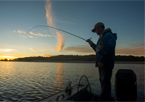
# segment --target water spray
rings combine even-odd
[[[71,35],[81,39],[87,41],[91,39],[92,38],[85,40],[87,39],[85,39],[81,37],[71,33],[63,30],[62,29],[58,29],[58,28],[46,25],[38,25],[40,26],[35,26],[30,29],[27,33],[28,34],[30,30],[31,30],[37,27],[47,27],[61,31]]]

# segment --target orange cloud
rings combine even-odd
[[[91,48],[90,47],[90,46],[85,45],[81,45],[79,46],[73,46],[65,48],[63,51],[69,51],[73,52],[84,53],[95,54],[94,50]]]
[[[137,49],[137,47],[133,48],[128,48],[130,47],[126,48],[116,48],[116,50],[115,50],[117,55],[123,55],[121,54],[126,55],[130,55],[141,56],[145,56],[145,52],[144,47],[139,47],[139,45]],[[67,47],[63,49],[63,52],[67,52],[67,51],[71,52],[84,53],[95,54],[94,50],[91,48],[89,47],[91,46],[83,45],[78,45],[80,46],[75,46]],[[140,44],[141,46],[144,44]]]
[[[58,39],[57,51],[61,51],[64,46],[64,38],[63,34],[62,34],[58,32],[56,32],[57,34],[56,38]],[[60,42],[61,42],[61,43],[60,44]]]
[[[32,35],[34,35],[44,37],[48,37],[46,36],[53,37],[51,35],[47,35],[39,33],[37,34],[38,33],[28,32]]]
[[[45,7],[46,11],[47,25],[55,27],[54,22],[54,18],[51,11],[51,2],[49,1],[50,0],[46,1]],[[61,51],[64,45],[64,35],[60,33],[57,31],[54,32],[52,29],[49,29],[53,35],[53,32],[57,34],[55,37],[57,38],[57,50],[58,52]]]
[[[121,54],[134,55],[138,55],[142,56],[145,55],[144,48],[122,48],[120,49],[116,49],[116,54]]]
[[[145,43],[143,42],[138,42],[129,44],[128,45],[127,49],[126,47],[119,47],[117,46],[116,50],[116,54],[119,55],[119,54],[130,55],[141,56],[145,56],[145,50],[144,49],[145,45],[144,47]]]

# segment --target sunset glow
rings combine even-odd
[[[14,58],[16,57],[10,56],[0,56],[3,58]]]
[[[56,1],[48,0],[46,1],[20,1],[22,2],[16,1],[0,1],[1,17],[0,21],[2,25],[0,25],[0,59],[9,59],[7,60],[18,58],[37,56],[49,57],[59,55],[89,55],[96,54],[87,42],[83,40],[55,29],[52,29],[48,27],[39,27],[32,29],[34,30],[29,31],[32,27],[40,25],[46,25],[58,28],[76,35],[86,39],[93,38],[91,39],[95,44],[100,37],[96,34],[91,32],[94,26],[98,22],[102,22],[105,24],[105,28],[111,28],[112,32],[117,34],[116,55],[122,55],[145,56],[145,52],[144,47],[145,47],[144,38],[144,2],[142,1],[92,1],[60,1],[62,2]],[[11,7],[11,9],[7,8]]]

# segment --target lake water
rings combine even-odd
[[[96,90],[97,91],[93,91],[94,93],[99,94],[101,93],[100,87],[98,71],[98,68],[94,67],[96,65],[93,63],[55,63],[35,62],[0,62],[0,101],[35,101],[46,98],[47,97],[60,91],[60,90],[64,90],[66,86],[69,81],[72,81],[72,85],[78,84],[79,80],[82,75],[86,75],[88,78],[92,88]],[[120,69],[131,69],[136,73],[137,77],[137,100],[139,101],[143,101],[144,99],[144,86],[145,88],[144,81],[145,76],[144,69],[144,64],[115,64],[115,67],[113,71],[113,74],[111,82],[112,82],[112,96],[115,97],[114,86],[115,79],[115,75],[119,68]]]

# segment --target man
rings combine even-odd
[[[112,71],[114,67],[115,50],[116,42],[117,37],[116,34],[112,33],[111,29],[110,28],[106,29],[105,28],[104,24],[101,22],[100,22],[95,25],[93,30],[91,31],[97,34],[98,36],[99,34],[99,40],[98,38],[97,44],[94,44],[89,38],[87,41],[94,50],[96,53],[96,67],[98,67],[99,71],[99,77],[101,85],[101,100],[104,101],[112,101],[113,98],[111,96],[111,82],[110,82],[112,74]]]

